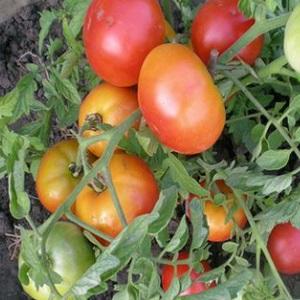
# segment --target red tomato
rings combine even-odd
[[[113,182],[126,218],[128,223],[132,222],[137,216],[151,212],[155,205],[158,199],[159,193],[156,181],[151,171],[144,161],[135,156],[122,153],[115,153],[113,156],[109,166]],[[107,189],[100,193],[95,192],[91,187],[87,186],[80,193],[75,203],[75,213],[82,221],[115,238],[123,228],[112,200],[109,190]]]
[[[209,283],[198,281],[191,284],[192,285],[180,294],[180,296],[191,295],[200,293],[208,289],[216,286],[215,282]],[[172,282],[175,275],[175,269],[172,265],[164,265],[162,269],[162,286],[164,291],[167,291]],[[189,265],[177,265],[177,278],[181,278],[187,273],[189,269]],[[198,273],[193,269],[190,274],[191,280],[195,281],[201,278],[201,273]],[[204,272],[210,271],[211,269],[210,265],[205,261],[201,262]],[[182,260],[188,258],[189,254],[183,250],[181,253],[179,253],[178,259]]]
[[[224,127],[225,119],[225,111],[223,102],[220,94],[205,66],[201,61],[191,50],[184,46],[179,44],[164,44],[154,49],[147,57],[142,67],[139,79],[138,94],[139,104],[144,117],[148,125],[160,141],[171,149],[180,153],[189,154],[194,154],[202,152],[211,147],[219,137]]]
[[[199,10],[194,20],[192,27],[192,43],[195,51],[205,64],[209,63],[211,51],[215,49],[221,54],[225,51],[239,39],[255,22],[255,20],[246,18],[239,10],[238,5],[238,0],[208,0]],[[256,58],[260,55],[264,42],[264,36],[259,36],[239,52],[237,56],[249,64],[254,64]]]
[[[83,34],[83,38],[87,57],[91,66],[98,75],[106,81],[114,85],[122,87],[132,86],[137,83],[140,70],[143,62],[148,53],[155,47],[164,42],[165,32],[164,16],[158,2],[154,0],[132,0],[128,1],[120,0],[93,0],[88,10],[84,23]]]
[[[136,91],[132,88],[120,88],[107,83],[102,83],[94,88],[86,97],[80,106],[79,117],[79,126],[82,127],[88,115],[93,114],[97,114],[101,117],[102,122],[113,126],[117,126],[130,116],[134,111],[138,109],[138,104]],[[98,157],[100,157],[104,151],[107,143],[106,141],[101,141],[90,146],[89,149],[92,153]],[[84,136],[89,137],[99,135],[99,131],[88,130],[84,132]],[[138,121],[134,126],[134,127],[138,127]]]
[[[269,237],[268,244],[268,249],[270,253],[275,265],[279,272],[290,275],[300,273],[300,229],[296,228],[290,223],[284,223],[275,226],[272,231]]]

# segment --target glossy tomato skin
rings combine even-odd
[[[89,8],[84,22],[83,35],[84,44],[87,57],[90,64],[99,77],[116,86],[125,87],[135,85],[138,80],[138,76],[143,62],[148,53],[155,47],[163,43],[165,35],[164,16],[157,0],[132,0],[128,1],[120,0],[93,0]]]
[[[159,194],[158,187],[154,177],[151,171],[145,162],[135,156],[122,153],[115,153],[112,158],[109,167],[114,185],[126,218],[128,223],[132,222],[137,216],[151,212],[157,202]],[[117,214],[109,190],[107,189],[100,193],[95,192],[93,189],[87,186],[82,191],[79,195],[75,203],[75,213],[82,221],[107,234],[113,237],[117,236],[123,228]]]
[[[208,289],[216,286],[215,282],[209,283],[202,282],[200,281],[195,282],[188,288],[180,294],[180,296],[191,295],[200,293]],[[162,281],[162,286],[164,291],[167,291],[170,286],[175,275],[175,267],[168,265],[164,265],[162,269],[162,273],[161,277]],[[189,265],[177,265],[177,277],[180,278],[184,276],[189,270]],[[201,278],[201,273],[198,273],[193,269],[190,274],[190,279],[195,280]],[[204,273],[210,271],[211,269],[210,265],[206,261],[202,261],[201,263],[204,270],[203,274]],[[187,252],[183,251],[179,253],[178,258],[181,260],[186,259],[190,256]]]
[[[233,216],[233,220],[226,222],[228,214],[235,200],[232,190],[227,186],[223,180],[217,180],[216,183],[218,190],[226,196],[227,200],[225,207],[216,205],[212,200],[206,200],[204,206],[204,213],[206,217],[208,228],[208,241],[215,242],[223,242],[231,238],[233,234],[233,230],[235,222],[242,230],[246,226],[247,222],[247,218],[243,209],[239,208],[234,212]],[[194,197],[191,197],[190,200],[194,199]],[[205,185],[205,183],[201,183],[201,185]],[[187,212],[188,217],[190,212]]]
[[[76,162],[78,145],[76,140],[71,139],[62,141],[49,148],[42,158],[39,167],[36,179],[36,189],[38,197],[43,206],[50,212],[54,212],[68,197],[80,180],[80,176],[75,178],[70,170],[70,164]]]
[[[208,0],[199,10],[192,24],[192,42],[194,50],[205,64],[209,63],[211,51],[215,48],[220,55],[232,45],[254,24],[255,20],[246,18],[241,12],[238,7],[238,0]],[[260,36],[238,52],[237,56],[247,63],[252,65],[260,54],[264,44],[264,36]]]
[[[138,109],[138,103],[136,90],[132,88],[124,88],[116,87],[108,83],[102,83],[95,87],[86,97],[80,106],[79,117],[79,126],[82,127],[88,115],[93,114],[99,114],[102,120],[102,122],[113,126],[118,125],[131,115],[134,111]],[[100,157],[103,153],[107,144],[106,140],[90,145],[89,149],[95,156]],[[89,137],[99,135],[99,131],[88,130],[84,132],[84,136]],[[138,121],[133,127],[138,127]]]
[[[57,222],[54,226],[49,235],[46,245],[46,250],[48,257],[51,262],[52,270],[61,276],[62,282],[56,285],[58,292],[62,295],[66,293],[72,286],[95,261],[94,252],[92,246],[84,236],[79,227],[71,223],[65,222]],[[29,278],[29,285],[22,284],[24,290],[31,298],[38,300],[48,300],[51,294],[49,286],[44,285],[37,290],[35,284],[31,278]],[[19,259],[19,268],[21,269],[24,263],[21,252]]]
[[[285,274],[291,275],[295,274],[300,273],[300,229],[296,228],[290,223],[282,223],[284,224],[279,224],[274,227],[269,237],[268,242],[268,249],[275,265],[278,271]]]
[[[142,67],[139,79],[138,94],[139,106],[147,123],[160,142],[177,152],[185,154],[194,154],[202,152],[210,148],[218,139],[224,127],[225,119],[225,113],[224,104],[219,92],[205,66],[201,61],[191,50],[184,46],[179,44],[164,44],[154,49],[147,57]]]

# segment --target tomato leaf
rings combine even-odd
[[[289,160],[291,152],[291,150],[269,150],[265,152],[257,159],[257,163],[262,169],[269,170],[278,170],[286,166]]]
[[[42,53],[43,45],[45,39],[49,32],[51,26],[56,19],[57,17],[55,11],[44,10],[41,14],[40,20],[39,21],[41,29],[39,33],[38,49],[40,54]]]

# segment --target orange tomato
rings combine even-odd
[[[114,185],[122,208],[128,223],[132,222],[137,216],[151,212],[158,199],[159,193],[158,187],[154,177],[151,171],[144,161],[135,156],[122,153],[115,153],[112,158],[109,167]],[[120,221],[116,210],[113,203],[110,191],[107,189],[99,193],[87,185],[80,193],[75,203],[75,213],[82,221],[107,234],[113,237],[119,234],[123,227]]]
[[[113,126],[117,126],[133,113],[138,108],[138,104],[136,91],[132,88],[122,88],[116,87],[108,83],[102,83],[94,88],[86,97],[80,106],[79,117],[79,126],[82,127],[88,115],[93,114],[98,114],[100,117],[103,123],[109,124]],[[107,143],[106,141],[101,141],[90,146],[89,149],[94,155],[100,157],[104,151]],[[100,131],[87,130],[83,133],[85,137],[89,137],[101,134]],[[138,123],[133,126],[137,127]]]

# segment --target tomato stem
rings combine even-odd
[[[162,2],[161,2],[164,13],[164,16],[165,14],[167,20],[173,28],[174,23],[173,16],[173,14],[172,13],[170,0],[162,0]]]

